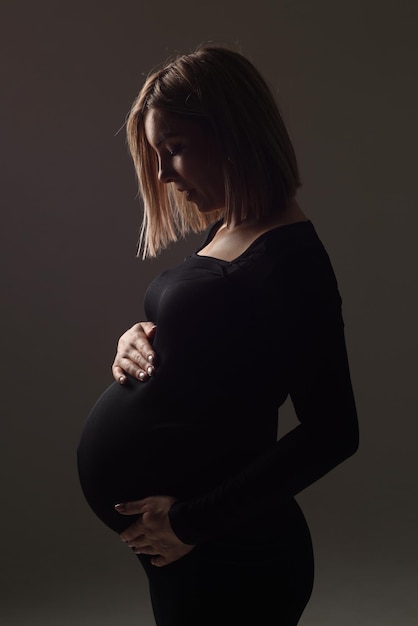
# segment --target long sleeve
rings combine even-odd
[[[170,511],[170,520],[174,531],[184,543],[195,544],[232,531],[241,523],[266,514],[319,479],[355,452],[358,446],[358,421],[349,368],[341,309],[341,302],[334,275],[327,256],[322,250],[314,250],[306,256],[291,255],[287,261],[284,282],[282,263],[280,281],[273,272],[271,283],[280,283],[280,302],[283,302],[283,284],[285,284],[286,308],[285,322],[288,340],[287,368],[288,388],[299,423],[297,427],[266,449],[243,468],[210,491],[190,500],[176,503]],[[273,324],[276,308],[273,304],[267,315]],[[271,346],[272,351],[276,349],[273,339]],[[275,322],[283,324],[283,318]]]

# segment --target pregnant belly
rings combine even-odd
[[[134,518],[121,516],[114,509],[114,505],[119,502],[141,499],[149,495],[164,494],[182,498],[190,497],[195,493],[210,486],[213,461],[213,449],[206,429],[199,420],[184,419],[186,413],[173,406],[150,381],[145,384],[130,380],[129,385],[124,386],[114,383],[108,387],[94,405],[83,428],[77,450],[78,470],[80,482],[84,495],[91,508],[104,523],[117,532],[121,532]]]

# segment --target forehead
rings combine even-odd
[[[158,148],[163,141],[172,137],[184,136],[185,137],[192,135],[194,136],[201,131],[200,126],[198,122],[158,109],[153,108],[146,113],[144,125],[146,137],[148,141],[154,148]]]
[[[145,120],[145,132],[148,142],[157,147],[161,140],[161,139],[172,132],[173,124],[170,122],[168,114],[162,111],[155,109],[151,109],[146,113]]]

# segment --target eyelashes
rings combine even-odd
[[[176,156],[180,154],[184,146],[178,145],[171,148],[167,148],[168,151],[171,157],[172,157]]]

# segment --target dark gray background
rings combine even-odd
[[[358,454],[298,497],[312,529],[317,564],[316,587],[300,626],[412,626],[417,624],[417,366],[417,256],[416,174],[417,164],[417,1],[330,0],[186,1],[2,0],[0,7],[1,133],[2,374],[1,413],[1,624],[8,626],[131,625],[152,623],[144,575],[127,548],[91,514],[80,492],[74,456],[82,424],[95,398],[111,382],[110,367],[119,333],[143,317],[142,294],[151,277],[192,249],[199,238],[174,246],[157,261],[140,262],[135,256],[140,214],[133,171],[121,126],[148,70],[177,50],[188,51],[202,41],[237,42],[276,90],[298,154],[304,183],[300,203],[314,223],[332,258],[342,292],[352,373],[361,426],[361,446]],[[290,427],[294,418],[289,406],[282,429]]]

